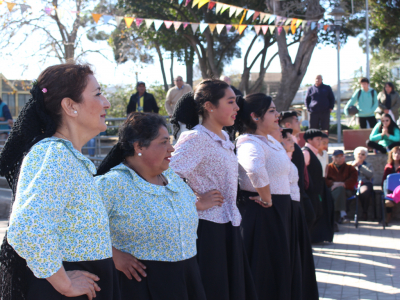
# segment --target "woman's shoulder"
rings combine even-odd
[[[384,168],[384,170],[394,169],[392,168],[394,167],[390,164],[386,164]]]
[[[25,164],[30,161],[34,161],[38,163],[41,162],[45,162],[49,164],[56,164],[54,165],[64,164],[74,157],[68,147],[63,140],[55,138],[47,138],[40,141],[31,147],[24,160]]]
[[[103,186],[107,186],[109,188],[113,188],[118,187],[129,178],[129,176],[124,167],[126,166],[122,163],[114,167],[106,173],[95,177],[95,182]]]

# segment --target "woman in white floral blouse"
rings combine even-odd
[[[196,245],[198,220],[196,210],[196,196],[187,184],[169,168],[171,154],[174,150],[170,143],[170,138],[164,118],[155,114],[131,113],[120,129],[118,142],[99,167],[96,182],[109,214],[114,263],[120,272],[120,280],[121,298],[125,300],[206,300],[205,295],[196,258]]]
[[[0,254],[0,298],[7,300],[41,300],[73,298],[78,299],[120,299],[117,274],[113,261],[109,225],[106,210],[94,183],[93,175],[96,171],[94,164],[81,153],[82,147],[92,138],[107,128],[105,121],[106,111],[111,104],[104,97],[90,67],[85,65],[63,64],[50,67],[43,71],[31,91],[32,97],[22,110],[0,157],[0,174],[6,176],[13,191],[13,206],[8,229]]]

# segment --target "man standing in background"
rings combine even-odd
[[[316,129],[325,130],[329,131],[330,119],[330,112],[334,109],[335,99],[331,87],[328,85],[323,84],[321,75],[317,75],[315,80],[315,84],[308,89],[305,101],[305,104],[310,115],[309,120],[309,129]]]
[[[184,84],[183,79],[181,76],[177,76],[174,80],[175,86],[169,89],[166,96],[165,106],[168,114],[171,117],[173,113],[176,104],[179,99],[185,94],[192,91],[192,89],[190,85],[186,84]]]
[[[153,95],[149,93],[146,92],[146,86],[144,82],[140,80],[137,84],[137,93],[132,95],[129,102],[127,109],[127,115],[128,115],[132,112],[138,111],[139,112],[151,112],[158,113],[159,109],[159,108],[155,99]]]

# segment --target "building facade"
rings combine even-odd
[[[0,95],[4,103],[6,103],[13,117],[17,117],[22,108],[28,101],[31,97],[30,90],[32,86],[32,81],[28,80],[8,80],[4,75],[0,73]]]

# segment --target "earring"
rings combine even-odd
[[[142,153],[138,153],[138,156],[142,156]]]
[[[213,110],[210,111],[213,112]]]
[[[77,114],[77,111],[75,109],[74,113]]]
[[[259,119],[260,118],[255,118],[255,121],[258,121]]]

